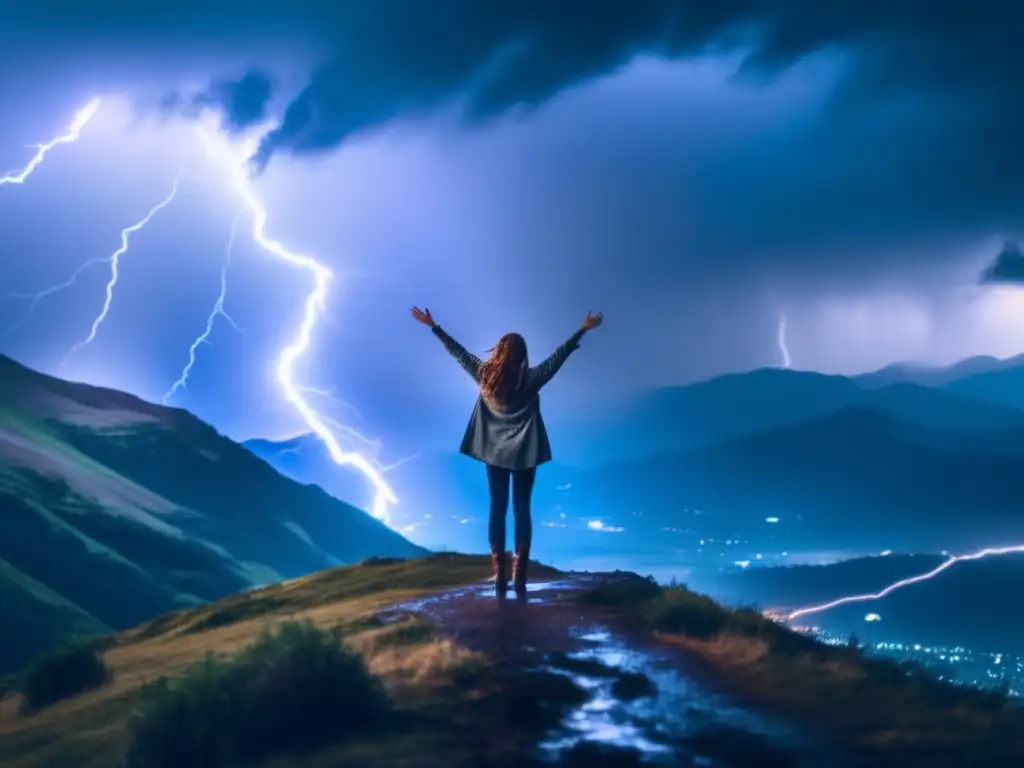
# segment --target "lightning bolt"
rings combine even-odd
[[[311,257],[293,252],[266,235],[267,211],[252,189],[247,169],[257,143],[249,142],[237,152],[222,138],[214,137],[200,126],[199,135],[211,156],[225,163],[228,170],[228,182],[252,215],[252,237],[257,244],[270,254],[309,273],[313,280],[313,286],[305,301],[303,318],[293,341],[278,353],[277,378],[286,399],[298,412],[308,428],[321,440],[335,464],[355,467],[376,489],[371,511],[375,518],[388,522],[388,504],[395,504],[398,500],[378,469],[371,460],[356,452],[345,452],[326,421],[304,397],[302,386],[296,382],[294,368],[296,361],[309,351],[313,334],[320,316],[324,311],[328,286],[333,276],[331,270]]]
[[[787,319],[785,315],[780,315],[777,336],[777,342],[782,359],[782,367],[785,369],[791,369],[791,358],[786,339],[786,333]]]
[[[225,311],[224,306],[227,289],[227,273],[230,265],[232,251],[237,232],[238,223],[246,211],[241,211],[235,217],[232,224],[220,276],[220,293],[207,319],[203,333],[194,340],[189,350],[189,359],[180,376],[164,396],[162,401],[165,406],[176,393],[187,385],[189,375],[196,361],[196,356],[199,346],[207,342],[212,332],[216,319],[222,317],[241,334],[240,329],[231,316]]]
[[[100,326],[107,316],[112,302],[114,290],[119,278],[119,267],[120,257],[128,251],[130,235],[144,228],[157,213],[169,205],[176,197],[181,177],[180,172],[173,184],[171,193],[147,213],[145,217],[134,224],[122,230],[121,235],[121,247],[106,259],[110,264],[111,270],[111,276],[106,287],[105,300],[101,311],[94,320],[89,333],[85,339],[75,344],[68,352],[61,364],[65,364],[74,353],[94,340]]]
[[[336,396],[336,387],[332,386],[325,389],[318,388],[310,385],[303,385],[300,389],[304,392],[326,399],[334,405],[340,408],[350,410],[358,418],[362,421],[363,417],[357,408],[346,401]]]
[[[256,146],[249,146],[236,155],[225,141],[217,141],[200,128],[200,136],[211,155],[228,163],[230,184],[253,217],[252,235],[257,244],[269,253],[293,265],[307,270],[314,279],[313,288],[305,301],[303,318],[293,342],[280,351],[276,376],[287,401],[296,408],[306,425],[324,443],[334,463],[356,468],[374,486],[375,494],[371,512],[378,519],[387,520],[388,505],[398,503],[396,497],[382,475],[396,465],[385,467],[357,452],[345,453],[328,424],[329,420],[319,414],[303,396],[303,387],[295,382],[294,365],[309,349],[317,321],[324,312],[327,289],[333,275],[329,269],[312,258],[292,252],[265,234],[267,211],[252,190],[247,173],[247,164]],[[109,312],[119,277],[120,258],[128,251],[130,236],[143,228],[176,198],[181,177],[180,171],[169,196],[152,208],[145,217],[121,231],[121,247],[108,257],[91,259],[79,267],[67,281],[34,294],[13,294],[32,299],[29,314],[43,298],[71,287],[86,269],[99,263],[110,263],[111,276],[106,286],[103,307],[93,322],[87,337],[73,346],[62,361],[62,366],[77,351],[93,341]],[[101,99],[95,98],[77,113],[67,132],[45,144],[36,145],[37,153],[23,170],[0,177],[0,184],[23,184],[55,146],[77,141],[81,131],[99,109]],[[189,361],[181,376],[165,397],[165,402],[186,384],[198,346],[207,340],[217,315],[235,324],[222,308],[226,291],[226,270],[238,220],[236,216],[227,250],[221,283],[221,293],[208,320],[205,331],[190,348]],[[353,430],[347,430],[354,436],[367,440]]]
[[[95,257],[85,262],[74,271],[69,279],[62,283],[51,286],[35,293],[25,293],[5,292],[4,295],[11,298],[31,299],[30,305],[24,318],[4,332],[4,336],[14,332],[24,325],[30,319],[33,312],[42,299],[71,287],[86,270],[93,266],[110,262],[110,257]]]
[[[409,462],[421,457],[421,453],[418,452],[399,459],[389,464],[378,464],[380,471],[384,473],[388,473]]]
[[[101,103],[99,98],[95,98],[77,112],[74,119],[65,133],[44,144],[33,145],[37,152],[27,165],[19,173],[8,173],[0,178],[0,186],[11,184],[24,184],[28,178],[43,161],[47,153],[59,144],[68,144],[77,141],[81,131],[97,112]]]
[[[361,443],[371,448],[376,456],[384,446],[380,439],[367,437],[355,429],[332,418],[324,416],[323,420],[345,437],[352,443]],[[386,474],[409,462],[420,457],[421,453],[414,453],[387,464],[380,462],[376,457],[369,459],[381,474]]]
[[[897,581],[877,593],[856,595],[840,598],[827,603],[794,611],[785,617],[788,622],[803,616],[823,612],[842,605],[881,599],[898,590],[933,578],[958,563],[968,561],[983,559],[989,557],[1020,553],[1024,553],[1024,544],[999,548],[988,548],[964,555],[951,557],[946,561],[929,572]]]
[[[59,144],[75,143],[79,138],[81,131],[97,112],[101,102],[100,98],[95,98],[78,111],[64,134],[58,136],[47,143],[35,145],[36,153],[27,165],[19,173],[8,173],[0,178],[0,186],[11,184],[23,184],[34,171],[44,160],[47,153]],[[40,301],[48,296],[71,287],[81,274],[90,267],[108,261],[108,259],[94,258],[81,265],[66,282],[47,288],[37,293],[29,294],[7,292],[3,294],[12,298],[32,299],[25,318],[7,330],[3,335],[9,335],[26,323]]]

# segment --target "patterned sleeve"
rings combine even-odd
[[[579,330],[551,354],[551,355],[539,365],[532,369],[529,376],[532,387],[538,391],[549,382],[558,371],[572,352],[578,348],[585,331]]]
[[[469,352],[443,330],[439,326],[435,326],[432,330],[435,335],[441,340],[447,350],[475,381],[479,381],[479,373],[481,365],[480,359]]]

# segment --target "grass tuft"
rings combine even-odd
[[[239,761],[256,760],[283,753],[304,752],[358,735],[379,726],[391,709],[380,682],[369,673],[361,658],[342,644],[340,631],[328,631],[306,622],[285,622],[275,631],[266,630],[257,641],[232,658],[210,655],[174,679],[162,678],[144,688],[138,708],[129,722],[128,768],[160,768],[228,764]]]
[[[20,709],[23,714],[30,714],[53,704],[104,684],[110,680],[111,673],[101,654],[101,644],[91,637],[71,641],[39,656],[25,668],[15,683],[23,698]]]

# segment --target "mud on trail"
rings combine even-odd
[[[454,589],[387,608],[379,617],[386,622],[414,616],[429,622],[460,644],[487,657],[498,682],[494,697],[479,704],[480,723],[488,723],[487,709],[502,725],[490,727],[490,733],[467,733],[467,738],[479,737],[489,765],[558,765],[601,766],[658,765],[745,768],[844,768],[855,765],[790,723],[754,712],[714,689],[687,658],[646,638],[614,611],[573,599],[584,589],[618,575],[574,575],[564,580],[531,584],[526,598],[497,597],[490,583]],[[534,726],[533,732],[543,734],[531,747],[502,735],[518,726]]]

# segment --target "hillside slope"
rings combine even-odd
[[[0,699],[0,762],[13,768],[53,765],[175,767],[186,765],[337,766],[526,766],[679,765],[936,768],[1020,765],[1024,713],[1001,695],[963,689],[933,680],[919,670],[866,656],[857,648],[824,646],[748,610],[730,611],[682,587],[663,588],[629,573],[559,574],[540,566],[528,600],[499,600],[480,582],[487,558],[438,555],[413,561],[364,563],[237,595],[198,609],[177,611],[110,638],[100,649],[110,675],[104,682],[29,713],[19,714],[24,686]],[[320,633],[316,647],[277,641],[262,633],[298,620],[336,632]],[[358,666],[309,662],[331,647],[358,658]],[[366,727],[352,727],[352,715],[372,707],[379,716]],[[385,699],[367,696],[366,672],[382,685]],[[230,683],[232,671],[247,673],[242,685]],[[310,729],[296,711],[320,727]]]
[[[0,355],[0,575],[0,594],[16,603],[18,611],[0,611],[0,674],[24,663],[25,655],[53,642],[67,632],[126,627],[164,611],[207,601],[242,589],[373,556],[418,556],[424,552],[363,511],[332,498],[316,487],[297,484],[187,412],[155,405],[118,391],[69,382],[36,373]]]

